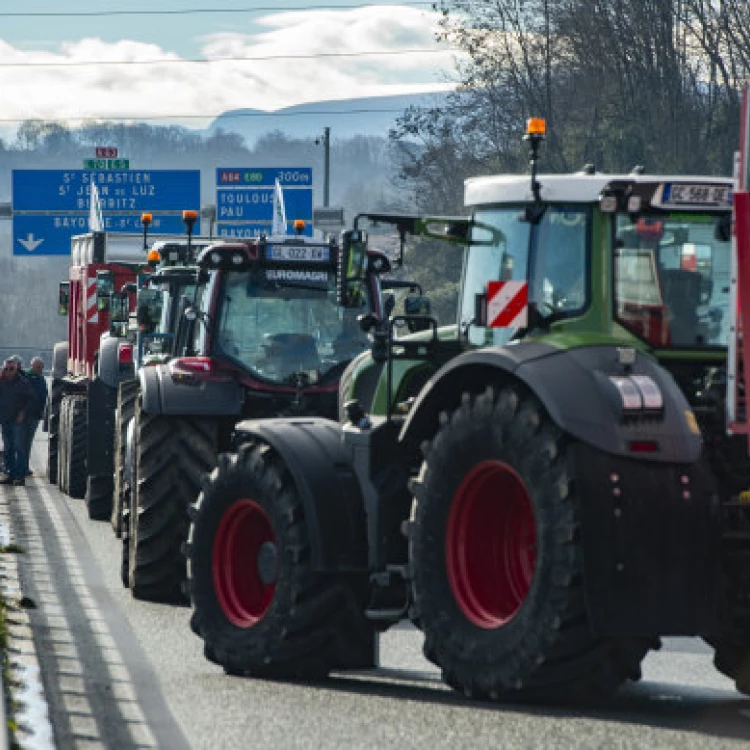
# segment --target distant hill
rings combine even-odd
[[[326,126],[331,128],[331,139],[344,139],[359,135],[387,137],[390,128],[394,126],[398,117],[410,106],[420,106],[425,107],[439,105],[445,102],[447,93],[432,93],[360,98],[306,103],[269,112],[255,109],[231,110],[218,117],[210,126],[209,132],[221,130],[237,133],[245,138],[248,147],[252,148],[257,139],[267,133],[277,130],[281,131],[289,138],[301,139],[318,137]]]

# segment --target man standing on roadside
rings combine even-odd
[[[17,363],[11,359],[6,359],[0,374],[0,422],[4,445],[7,477],[0,480],[0,484],[25,485],[25,479],[28,468],[28,456],[26,450],[26,411],[35,398],[34,391],[26,378],[20,376]]]
[[[44,374],[44,362],[40,357],[36,357],[31,360],[30,369],[26,374],[27,379],[33,390],[36,398],[29,406],[26,412],[26,449],[27,463],[30,458],[33,441],[40,421],[43,417],[47,403],[48,393],[47,383]],[[31,476],[32,472],[27,464],[26,476]]]

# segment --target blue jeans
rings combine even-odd
[[[25,479],[28,468],[28,455],[26,446],[27,436],[27,424],[22,421],[2,424],[2,434],[4,446],[6,471],[9,477],[13,479]]]

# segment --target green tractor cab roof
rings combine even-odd
[[[583,171],[572,174],[547,174],[538,176],[541,200],[545,202],[588,203],[598,202],[607,191],[638,195],[654,209],[677,210],[689,210],[693,209],[725,211],[731,210],[733,181],[729,178],[722,177],[659,175],[633,173],[619,175]],[[528,175],[495,175],[467,179],[465,183],[465,204],[470,207],[503,203],[528,203],[535,200]]]

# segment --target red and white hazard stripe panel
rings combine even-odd
[[[98,323],[98,312],[96,295],[97,285],[96,279],[88,279],[87,290],[87,307],[86,318],[88,323]]]
[[[524,281],[488,281],[486,297],[487,301],[487,327],[511,327],[515,328],[526,327],[528,322],[528,283]]]

